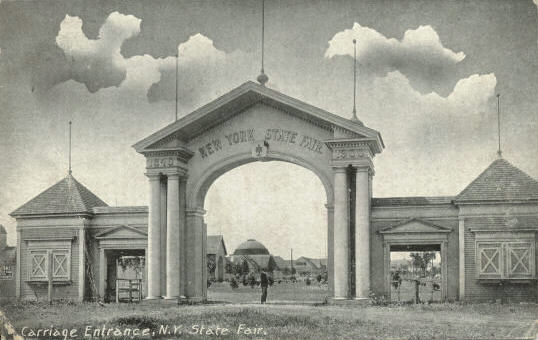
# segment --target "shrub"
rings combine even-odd
[[[234,278],[233,277],[230,281],[230,287],[233,289],[237,289],[239,286],[236,279]]]
[[[311,280],[308,276],[305,281],[306,285],[309,286],[311,285]]]
[[[372,292],[370,292],[369,297],[373,306],[387,306],[390,304],[390,300],[387,299],[384,295],[380,296],[379,296]]]
[[[254,288],[254,286],[255,286],[257,282],[255,277],[253,273],[250,273],[248,276],[247,281],[248,285],[252,288]]]

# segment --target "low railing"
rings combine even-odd
[[[138,302],[142,300],[142,279],[116,279],[116,303],[125,300],[130,303],[134,301]]]

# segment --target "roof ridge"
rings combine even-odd
[[[488,165],[476,178],[472,181],[458,194],[455,197],[456,200],[465,193],[470,190],[474,183],[478,181],[495,163],[496,162],[501,159],[498,159]]]
[[[534,178],[524,171],[518,168],[506,160],[504,159],[499,159],[502,160],[509,166],[513,168],[513,170],[517,171],[526,177],[530,180],[538,184],[538,180]]]
[[[538,181],[528,174],[514,165],[504,158],[500,158],[495,160],[455,197],[455,201],[478,201],[482,200],[495,201],[518,200],[538,200]]]
[[[84,210],[88,210],[84,203],[84,201],[80,192],[78,185],[79,184],[71,174],[68,174],[67,179],[68,190],[70,202],[72,205],[72,209],[75,209],[74,210],[78,208],[79,203],[81,203]],[[74,186],[74,191],[73,189]]]
[[[10,216],[17,216],[43,214],[80,213],[91,213],[92,208],[98,206],[108,206],[106,203],[73,177],[70,173],[68,175],[40,193],[24,204],[12,212]]]
[[[23,207],[27,205],[36,198],[45,194],[51,191],[62,182],[66,179],[64,178],[61,179],[54,184],[42,191],[38,194],[36,195],[30,200],[24,203],[12,212],[9,214],[11,215],[15,214],[17,211],[22,209]]]

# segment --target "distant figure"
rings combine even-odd
[[[264,272],[266,271],[262,271],[260,275],[260,285],[262,289],[261,302],[261,304],[265,304],[267,296],[268,282],[268,278],[266,273]]]
[[[402,282],[402,277],[401,279],[400,271],[393,272],[392,283],[395,289],[398,289],[400,286]]]

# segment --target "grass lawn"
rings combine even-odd
[[[391,287],[391,301],[396,302],[407,302],[414,301],[415,297],[416,290],[414,282],[409,280],[403,280],[397,290],[392,284]],[[441,290],[434,290],[431,282],[427,282],[424,286],[422,285],[419,286],[419,299],[423,302],[433,301],[434,302],[441,302]]]
[[[326,299],[328,295],[328,286],[320,284],[316,282],[308,286],[303,282],[298,282],[294,283],[275,283],[268,288],[268,294],[267,301],[271,303],[280,303],[293,301],[311,304],[318,303],[323,303]],[[229,283],[225,282],[220,283],[216,282],[211,285],[208,290],[208,298],[210,301],[236,303],[256,303],[260,302],[261,294],[261,287],[256,287],[252,288],[248,286],[243,286],[241,283],[238,288],[234,289],[230,287]]]
[[[10,303],[1,307],[20,334],[23,327],[30,327],[35,331],[41,328],[76,329],[76,338],[84,338],[86,327],[90,327],[90,335],[97,329],[117,327],[122,332],[135,328],[146,329],[157,338],[209,339],[213,338],[228,339],[376,339],[403,338],[407,339],[486,338],[515,338],[527,335],[537,315],[537,305],[507,305],[485,304],[468,305],[450,304],[412,305],[387,307],[365,306],[297,305],[288,304],[212,303],[204,305],[190,305],[160,304],[145,302],[137,304],[107,304],[103,306],[96,303],[56,303],[50,306],[45,303]],[[225,335],[216,335],[217,327],[230,329]],[[112,332],[110,339],[131,338],[120,336],[114,337]],[[206,334],[208,328],[212,328],[213,334]],[[254,328],[263,328],[253,335]],[[250,328],[251,334],[246,331],[246,326]],[[203,325],[205,331],[198,332]],[[94,338],[107,338],[100,335]]]

